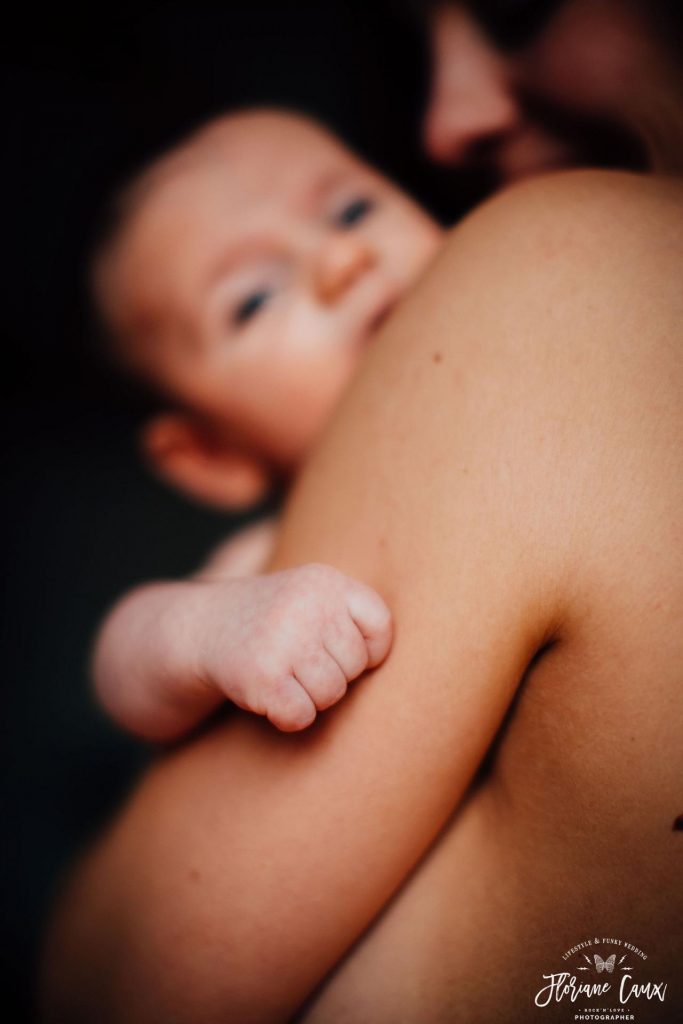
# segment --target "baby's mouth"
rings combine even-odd
[[[398,303],[400,296],[396,294],[392,294],[379,305],[366,320],[362,334],[362,341],[366,344],[372,341],[378,332],[390,315]]]

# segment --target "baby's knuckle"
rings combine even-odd
[[[311,562],[306,564],[302,567],[304,571],[313,577],[324,578],[329,578],[335,575],[338,572],[334,568],[327,564],[318,562]]]
[[[264,644],[253,651],[249,659],[249,671],[254,684],[264,688],[269,686],[273,678],[280,671],[280,659],[276,648],[271,644]]]
[[[373,628],[378,632],[386,632],[391,628],[392,620],[392,616],[389,609],[381,598],[377,597],[375,604],[373,622]]]
[[[292,730],[302,728],[311,723],[316,716],[316,709],[311,701],[303,699],[284,684],[276,693],[271,695],[268,705],[267,715],[270,720],[280,728]]]
[[[321,591],[338,591],[344,584],[346,578],[336,569],[331,566],[320,563],[311,563],[304,567],[304,574],[303,578],[309,588]]]
[[[348,678],[349,680],[358,678],[368,666],[369,658],[367,649],[364,644],[362,650],[358,650],[353,652],[349,659],[348,666]]]
[[[291,616],[292,612],[297,610],[309,600],[311,591],[314,587],[313,576],[304,568],[287,572],[282,580],[271,606],[271,615],[273,619],[280,621]]]
[[[341,676],[337,675],[329,681],[326,696],[328,704],[333,704],[339,701],[346,694],[348,687],[348,681],[342,673]]]

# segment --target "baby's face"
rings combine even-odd
[[[302,457],[350,379],[377,326],[416,279],[439,246],[441,231],[413,202],[322,129],[302,118],[276,113],[258,112],[227,117],[213,124],[160,162],[139,186],[135,211],[100,269],[98,285],[105,312],[122,337],[123,360],[218,431],[226,431],[282,468],[294,466]]]

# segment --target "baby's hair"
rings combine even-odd
[[[123,229],[143,202],[154,172],[169,151],[165,151],[148,160],[116,184],[110,191],[94,221],[89,250],[89,268],[94,269],[106,253],[112,248]]]
[[[87,254],[87,291],[89,331],[93,353],[98,362],[106,362],[109,367],[121,372],[119,361],[114,358],[117,340],[116,333],[106,316],[97,295],[96,278],[98,269],[107,255],[113,248],[131,212],[129,200],[129,189],[137,179],[137,175],[111,192],[101,207],[94,222]]]
[[[117,390],[123,393],[129,403],[142,408],[147,412],[169,407],[172,403],[150,383],[131,371],[120,357],[121,336],[109,320],[98,297],[96,282],[98,271],[114,248],[118,239],[143,200],[144,193],[140,187],[163,154],[144,163],[112,188],[93,221],[87,253],[87,278],[86,301],[87,331],[92,355],[97,365],[115,378]]]
[[[166,138],[142,159],[125,169],[110,186],[106,197],[93,220],[87,250],[87,305],[88,333],[93,356],[98,363],[110,373],[114,373],[121,388],[136,401],[141,401],[147,406],[168,408],[174,404],[169,398],[161,394],[154,384],[131,370],[121,356],[123,338],[121,332],[110,322],[98,292],[97,279],[109,256],[113,255],[117,243],[127,226],[144,203],[168,157],[189,141],[215,118],[211,117],[188,125]]]
[[[109,357],[108,362],[117,362],[112,357],[115,353],[119,339],[106,318],[97,297],[96,280],[98,271],[114,248],[123,231],[140,208],[162,174],[180,157],[193,141],[225,118],[245,113],[271,112],[272,107],[254,104],[220,111],[193,123],[170,139],[166,139],[163,147],[156,150],[110,188],[108,195],[93,223],[87,254],[89,281],[89,295],[92,317],[93,342],[102,357]],[[305,111],[279,108],[284,113],[307,117]]]
[[[310,120],[320,128],[324,127],[315,117],[305,110],[265,104],[250,104],[216,112],[189,125],[149,156],[114,184],[93,223],[87,254],[88,280],[89,332],[93,353],[98,361],[112,371],[125,387],[166,408],[175,403],[160,392],[152,380],[144,380],[144,373],[136,373],[124,355],[124,350],[131,340],[126,334],[126,328],[111,322],[114,318],[107,310],[100,287],[108,271],[107,262],[111,258],[113,267],[116,259],[116,248],[126,229],[160,181],[187,166],[186,160],[192,160],[192,143],[227,119],[240,116],[278,113]]]
[[[217,111],[186,124],[145,154],[145,158],[131,163],[111,183],[106,196],[92,222],[86,253],[88,338],[94,359],[107,373],[115,375],[118,388],[137,404],[142,403],[146,408],[167,409],[175,407],[177,403],[158,389],[153,383],[132,370],[121,356],[122,343],[126,340],[109,319],[98,294],[97,279],[109,256],[113,255],[117,242],[138,211],[172,157],[219,119],[237,113],[246,108],[240,108]]]

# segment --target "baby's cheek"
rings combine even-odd
[[[415,215],[409,215],[404,218],[401,224],[397,226],[388,249],[389,259],[394,265],[398,278],[408,286],[412,285],[437,253],[443,244],[444,232],[429,220]]]

